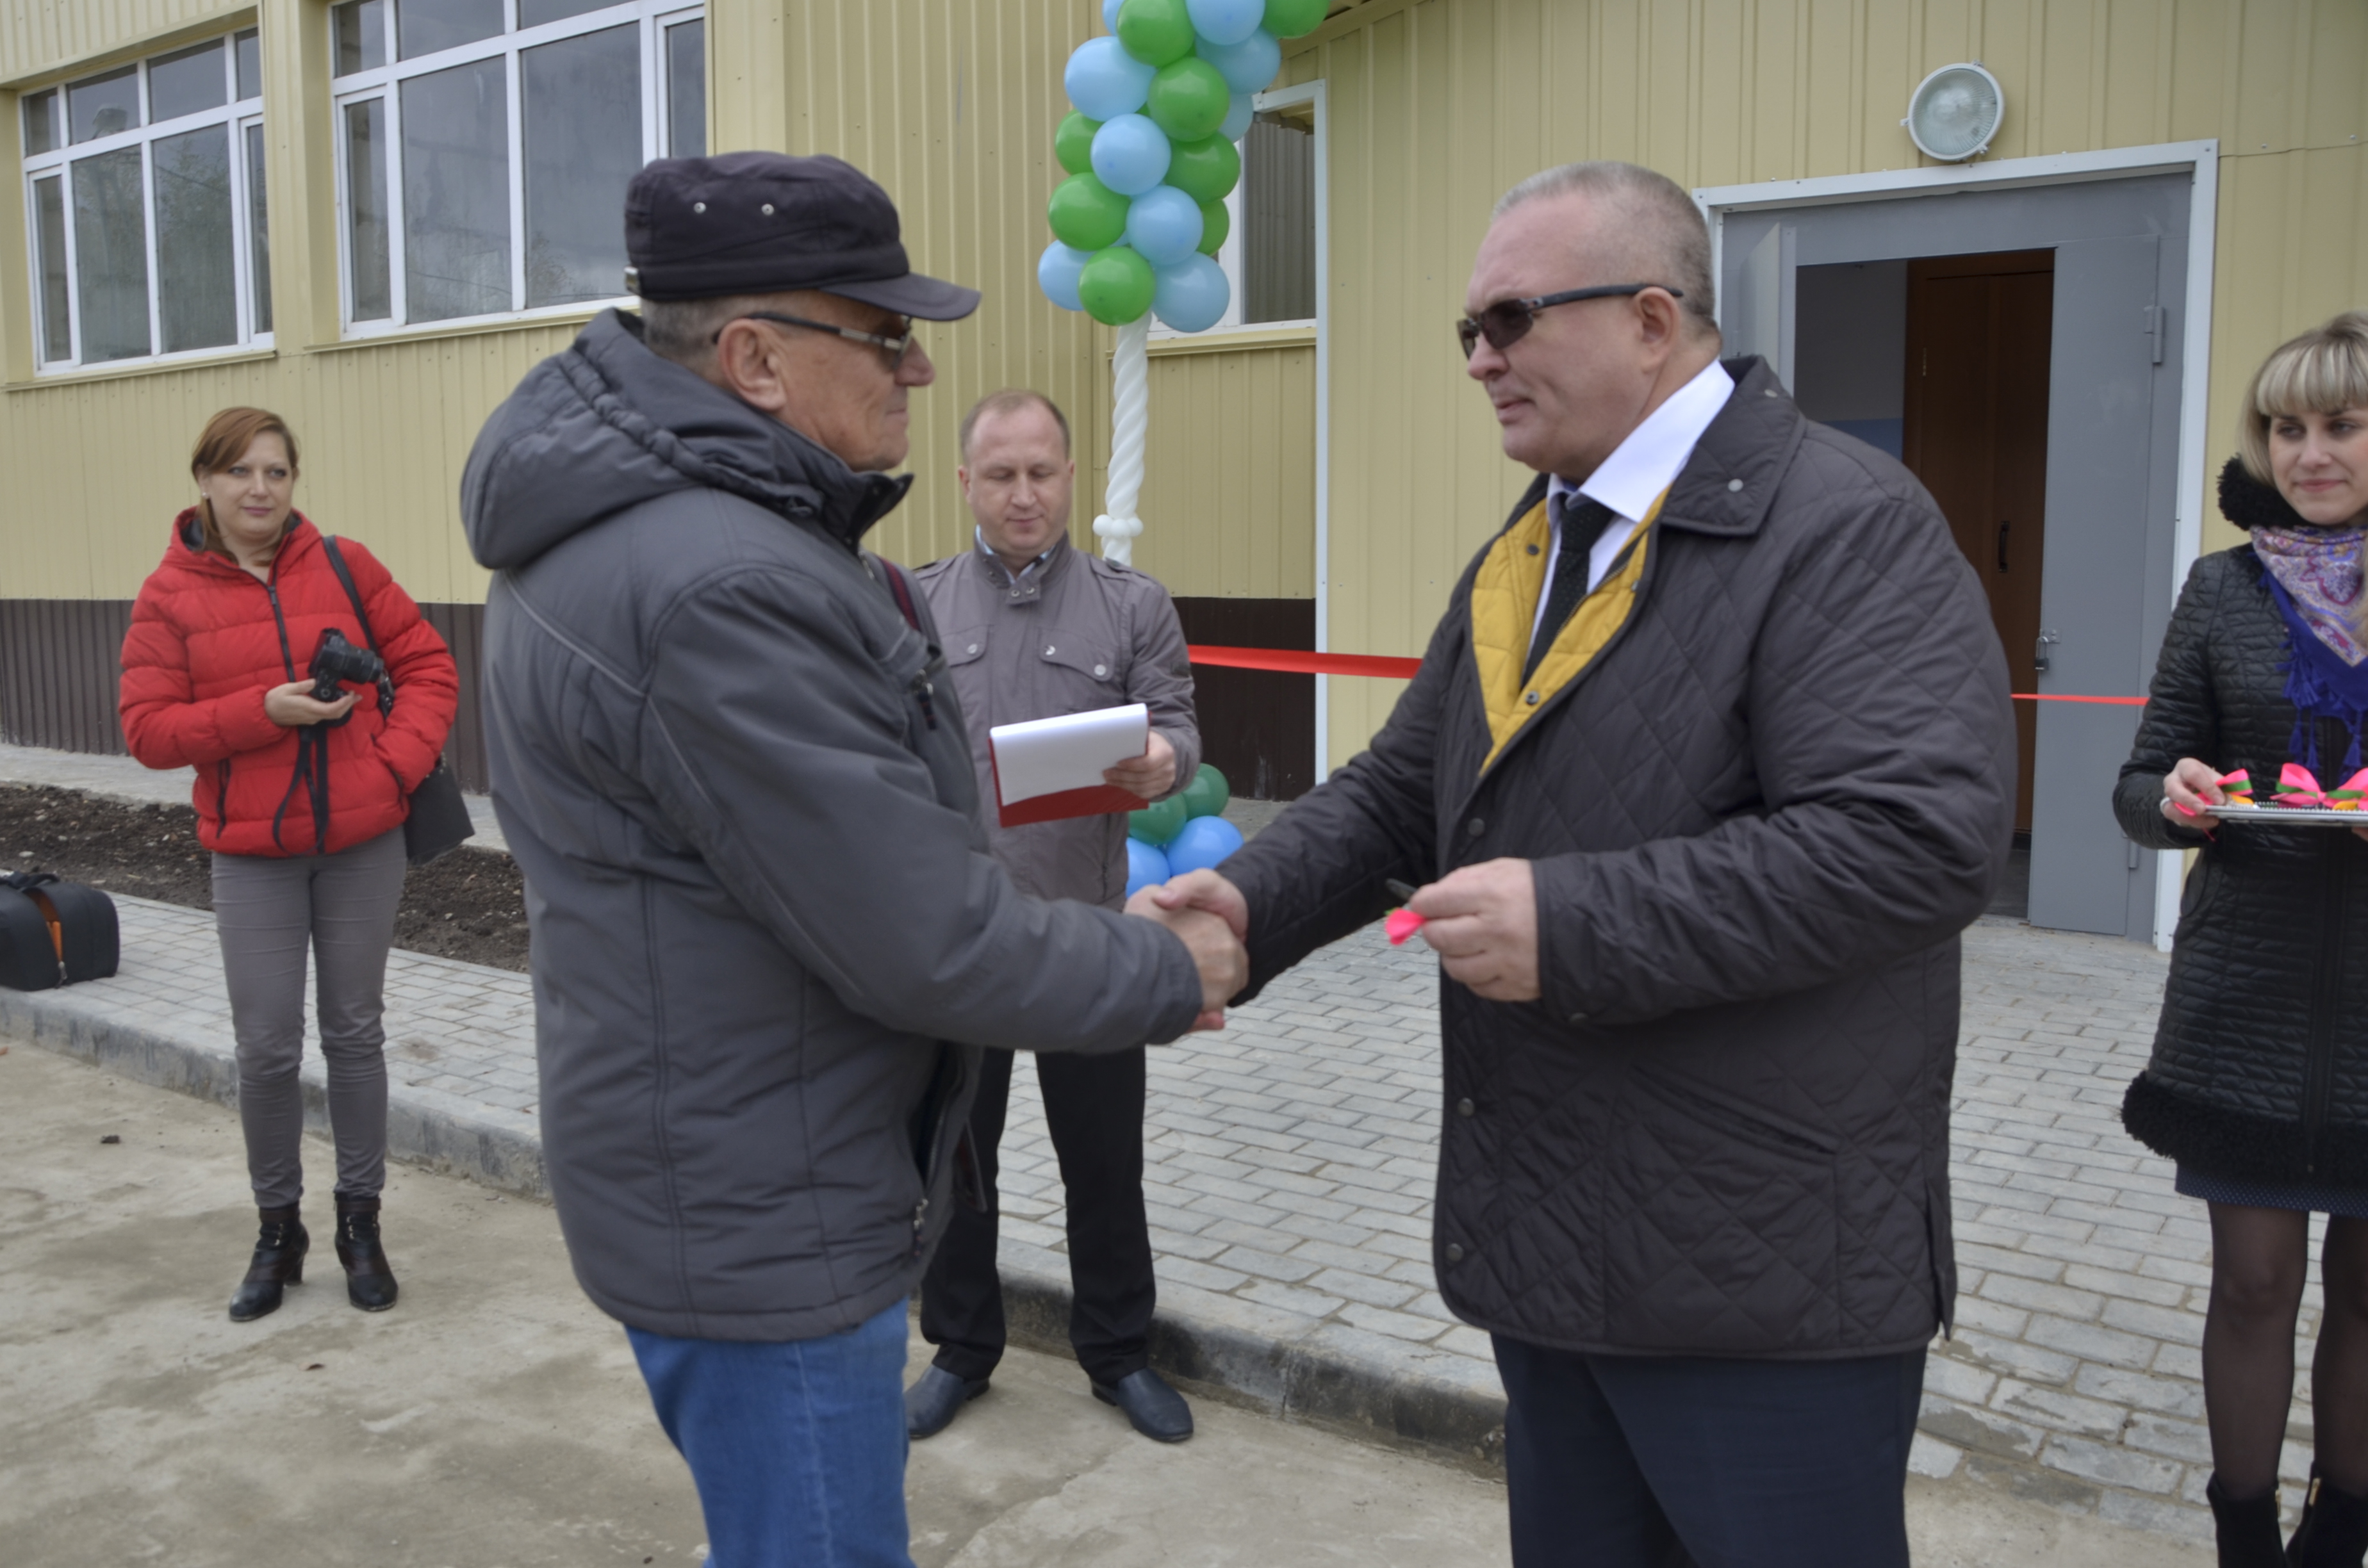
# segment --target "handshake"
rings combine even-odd
[[[1193,1026],[1196,1030],[1222,1028],[1224,1006],[1248,983],[1248,960],[1245,944],[1249,925],[1247,902],[1234,884],[1212,870],[1197,870],[1135,892],[1124,907],[1127,915],[1157,922],[1171,930],[1185,945],[1200,973],[1202,989],[1202,1010]]]

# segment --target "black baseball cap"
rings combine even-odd
[[[669,301],[799,290],[825,291],[913,317],[943,322],[968,316],[979,304],[979,291],[913,272],[900,238],[899,215],[885,190],[860,171],[836,157],[746,151],[701,158],[653,160],[632,178],[626,199],[627,287],[644,300]]]

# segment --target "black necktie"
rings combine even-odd
[[[1560,542],[1549,587],[1545,611],[1538,623],[1525,667],[1524,681],[1532,674],[1588,586],[1591,551],[1616,516],[1607,506],[1576,492],[1565,492],[1558,497]]]

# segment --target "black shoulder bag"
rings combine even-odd
[[[439,756],[434,769],[412,792],[404,829],[409,865],[427,865],[475,834],[457,778],[444,756]],[[365,640],[374,654],[381,652],[360,597],[341,552],[336,536],[325,536],[323,543],[328,560],[353,606]],[[381,697],[381,710],[391,710],[392,699]]]

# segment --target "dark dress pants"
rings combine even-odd
[[[1143,1188],[1143,1130],[1146,1091],[1144,1050],[1141,1047],[1106,1054],[1031,1053],[1066,1196],[1066,1235],[1073,1290],[1070,1338],[1081,1366],[1096,1382],[1114,1383],[1147,1365],[1147,1337],[1156,1299]],[[939,1346],[934,1364],[964,1380],[984,1380],[998,1363],[1006,1343],[1006,1325],[996,1263],[998,1148],[1006,1119],[1015,1053],[992,1048],[984,1052],[983,1076],[970,1121],[990,1211],[983,1214],[959,1204],[923,1281],[921,1325],[925,1338]]]
[[[1925,1353],[1816,1361],[1600,1356],[1550,1349],[1496,1335],[1493,1343],[1508,1398],[1507,1458],[1513,1561],[1517,1568],[1908,1568],[1903,1489],[1920,1398]]]

